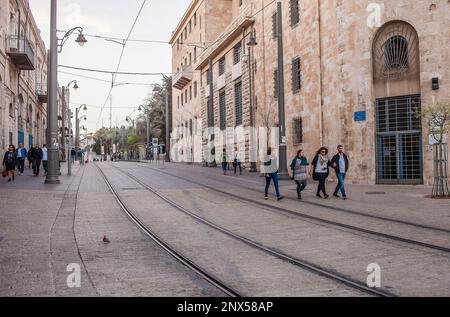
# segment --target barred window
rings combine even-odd
[[[238,64],[241,60],[242,56],[242,44],[240,41],[234,48],[234,65]]]
[[[220,128],[222,131],[226,129],[227,124],[226,119],[226,94],[224,90],[220,92],[219,97],[220,115]]]
[[[196,80],[194,83],[194,98],[197,98],[198,92],[198,84]]]
[[[405,37],[401,36],[393,36],[386,42],[384,47],[385,53],[385,65],[386,69],[391,70],[406,68],[408,67],[409,61],[408,43]]]
[[[294,145],[298,145],[303,143],[303,135],[302,118],[295,118],[293,124],[293,139]]]
[[[223,75],[225,72],[225,56],[223,57],[219,60],[219,76]]]
[[[242,94],[242,83],[240,82],[235,84],[235,99],[236,119],[236,126],[242,125],[243,123]]]
[[[290,12],[291,26],[294,26],[300,22],[300,13],[299,0],[290,0]]]
[[[295,58],[292,62],[292,88],[294,93],[297,93],[301,88],[301,59],[299,58]]]

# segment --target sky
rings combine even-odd
[[[84,28],[84,34],[120,38],[126,38],[144,0],[58,0],[58,29],[66,31],[74,27],[80,26]],[[71,90],[71,105],[72,111],[81,104],[87,104],[87,121],[82,123],[90,133],[95,131],[103,126],[110,127],[110,102],[107,97],[111,87],[111,75],[67,69],[59,67],[59,85],[66,85],[73,80],[77,80],[80,88],[76,91]],[[154,40],[168,42],[173,31],[192,0],[147,0],[139,19],[130,38],[142,40]],[[83,48],[75,43],[76,33],[64,45],[63,51],[59,56],[59,65],[63,65],[100,70],[115,71],[117,67],[122,49],[122,45],[102,39],[87,37],[88,42]],[[134,118],[138,115],[137,109],[148,96],[152,89],[151,84],[162,82],[162,76],[141,76],[119,75],[116,80],[117,83],[138,83],[147,85],[121,85],[114,88],[112,94],[112,125],[126,125],[126,117],[130,115]],[[167,44],[162,44],[135,42],[127,42],[119,72],[171,73],[171,47]],[[49,47],[50,7],[50,0],[30,0],[31,9],[46,46]],[[77,75],[87,76],[108,81],[104,82],[76,76]],[[106,106],[102,115],[100,110],[106,101]]]

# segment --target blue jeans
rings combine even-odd
[[[342,193],[343,197],[347,197],[345,186],[345,183],[346,173],[337,173],[338,180],[338,184],[335,191],[336,196],[339,192],[339,191]]]
[[[274,173],[270,174],[267,174],[265,178],[266,178],[265,197],[268,197],[268,192],[271,184],[272,178],[274,183],[276,194],[278,198],[281,197],[279,187],[279,178],[278,173]]]
[[[23,158],[18,158],[18,165],[19,173],[23,174],[24,173],[25,165],[25,159]]]
[[[224,175],[226,175],[228,166],[228,163],[224,162],[222,164],[222,171]]]

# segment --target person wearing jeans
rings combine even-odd
[[[48,172],[48,150],[45,144],[44,145],[42,149],[43,156],[42,161],[43,166],[46,176]]]
[[[280,193],[279,184],[278,167],[278,163],[276,158],[272,156],[272,150],[268,148],[268,155],[265,161],[264,165],[262,169],[265,175],[266,184],[265,189],[265,199],[268,200],[269,190],[272,180],[273,180],[276,193],[278,202],[279,200],[280,202],[283,198]]]
[[[333,195],[337,198],[341,198],[338,194],[341,192],[342,196],[342,199],[347,200],[347,195],[345,185],[345,180],[347,173],[349,169],[349,161],[348,157],[344,152],[344,147],[340,144],[337,149],[338,149],[338,154],[335,155],[332,160],[332,165],[336,171],[336,175],[338,180],[338,184]]]
[[[17,151],[17,156],[19,175],[22,176],[23,176],[25,167],[25,161],[27,157],[28,153],[23,144],[21,143],[19,144],[19,148]]]

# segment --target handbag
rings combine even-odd
[[[5,169],[2,173],[2,177],[5,178],[8,176],[8,173]]]

